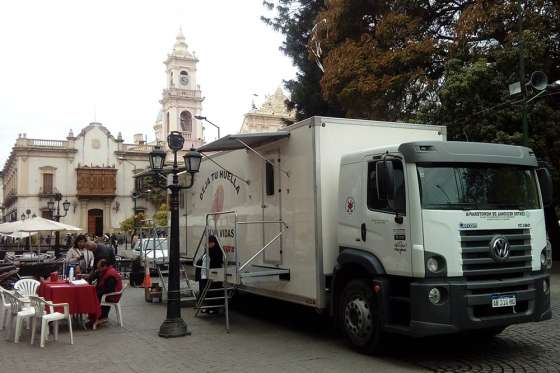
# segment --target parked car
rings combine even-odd
[[[132,250],[136,254],[144,259],[145,258],[149,261],[156,259],[156,261],[167,259],[169,255],[168,252],[168,242],[167,238],[156,238],[151,237],[147,238],[139,239],[134,246]]]

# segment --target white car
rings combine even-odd
[[[137,255],[142,257],[142,259],[147,258],[148,260],[152,260],[155,258],[156,260],[167,259],[169,255],[168,250],[168,242],[167,238],[154,238],[151,237],[138,240],[132,249]]]

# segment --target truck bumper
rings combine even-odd
[[[411,318],[409,334],[420,337],[424,336],[455,333],[465,331],[500,327],[504,327],[512,324],[543,321],[551,318],[550,297],[550,283],[549,274],[541,272],[534,272],[529,275],[521,278],[507,279],[496,281],[467,281],[463,278],[429,279],[413,281],[410,286],[410,303]],[[516,306],[492,308],[492,297],[514,295],[516,299]],[[428,297],[429,292],[434,287],[438,288],[442,295],[442,301],[438,304],[433,304]]]

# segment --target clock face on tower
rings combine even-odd
[[[188,73],[185,71],[181,71],[180,75],[180,79],[179,79],[181,84],[184,85],[188,85],[189,80]]]

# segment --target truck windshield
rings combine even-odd
[[[518,166],[479,164],[468,164],[454,165],[444,164],[418,165],[417,169],[420,187],[422,207],[425,209],[464,210],[478,209],[476,210],[536,209],[540,208],[539,197],[534,169]]]

